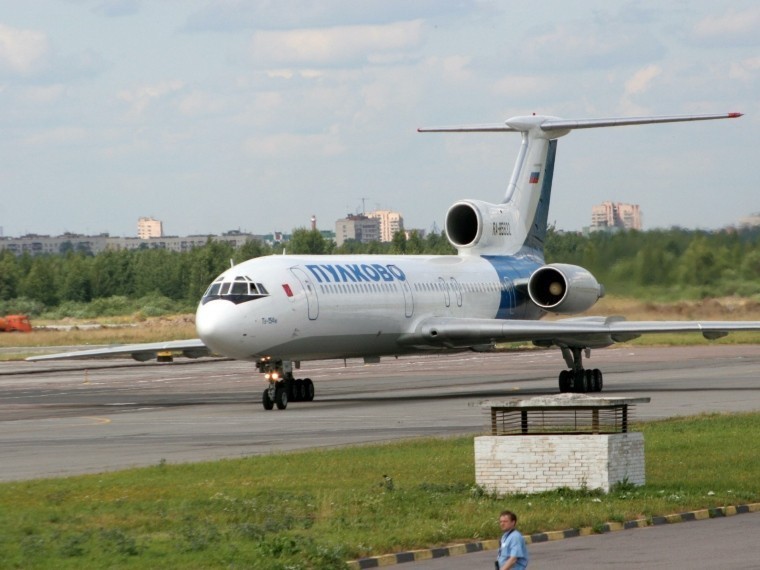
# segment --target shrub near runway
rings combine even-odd
[[[599,528],[604,523],[760,500],[760,440],[749,435],[760,433],[760,414],[706,416],[644,424],[648,483],[644,488],[622,487],[608,495],[592,491],[563,491],[496,498],[475,487],[472,438],[434,439],[183,465],[161,465],[107,474],[0,484],[0,561],[8,568],[154,568],[158,566],[190,568],[340,568],[346,559],[461,541],[498,537],[497,513],[505,507],[519,512],[521,529],[527,533],[585,526]]]

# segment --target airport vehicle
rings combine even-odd
[[[584,369],[583,360],[593,350],[649,333],[668,332],[698,332],[710,340],[738,330],[760,330],[760,322],[627,321],[620,317],[573,317],[550,321],[538,320],[546,314],[575,315],[590,309],[605,291],[588,270],[574,265],[544,262],[543,250],[558,139],[576,129],[735,118],[741,113],[569,120],[537,115],[514,117],[501,124],[419,129],[423,132],[518,132],[523,139],[504,200],[497,204],[471,199],[458,201],[449,208],[445,220],[446,235],[459,253],[448,256],[313,256],[289,255],[260,257],[233,266],[215,279],[203,296],[196,312],[198,339],[117,347],[34,357],[29,360],[129,355],[139,360],[155,358],[161,351],[177,351],[191,358],[211,353],[254,362],[269,383],[263,394],[263,407],[285,409],[290,401],[307,401],[314,398],[313,382],[293,376],[303,360],[361,358],[374,363],[384,356],[455,350],[489,350],[499,341],[530,341],[539,346],[560,348],[568,367],[557,378],[560,392],[601,392],[604,378],[600,369]]]
[[[0,332],[32,332],[32,327],[27,315],[8,315],[4,317],[0,317]]]

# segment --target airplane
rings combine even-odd
[[[313,381],[293,376],[304,360],[363,358],[366,363],[378,362],[381,357],[447,351],[490,351],[499,342],[527,341],[541,347],[559,347],[567,366],[558,376],[559,392],[602,392],[604,376],[600,370],[583,368],[583,356],[589,357],[591,350],[630,340],[647,333],[696,332],[711,340],[737,330],[760,331],[760,321],[627,321],[622,317],[570,317],[549,321],[539,320],[547,314],[574,315],[588,311],[604,294],[604,288],[589,271],[580,266],[544,262],[544,246],[558,139],[577,129],[739,118],[739,113],[566,120],[542,115],[517,116],[499,124],[422,128],[418,132],[517,132],[523,138],[504,199],[497,204],[471,199],[456,201],[445,214],[445,232],[457,255],[277,255],[255,258],[232,266],[212,282],[200,300],[196,314],[197,339],[159,343],[146,343],[31,357],[27,360],[104,357],[129,355],[142,362],[172,351],[193,358],[215,355],[254,362],[269,384],[261,396],[264,409],[285,409],[290,401],[313,401],[315,394]]]

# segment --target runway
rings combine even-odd
[[[291,403],[285,411],[265,411],[260,403],[265,383],[251,363],[232,361],[178,361],[170,365],[125,361],[12,362],[0,363],[0,480],[5,481],[98,472],[167,462],[174,463],[237,457],[288,450],[345,445],[414,437],[482,433],[487,420],[479,404],[486,399],[530,396],[557,392],[557,373],[565,366],[558,350],[533,350],[509,353],[467,353],[383,360],[378,365],[365,365],[360,361],[306,362],[296,376],[313,378],[317,395],[312,403]],[[605,371],[605,395],[651,396],[652,402],[635,407],[634,419],[643,420],[716,411],[721,412],[760,410],[760,346],[713,345],[683,348],[616,348],[594,351],[586,365]]]

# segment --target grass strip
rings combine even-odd
[[[623,485],[608,494],[590,490],[573,491],[565,489],[533,495],[492,496],[475,485],[472,437],[414,440],[405,442],[180,465],[161,463],[152,467],[103,474],[0,484],[0,561],[7,568],[155,568],[160,566],[189,568],[332,569],[344,567],[345,560],[499,536],[497,513],[507,507],[519,513],[521,530],[526,534],[585,527],[603,530],[604,524],[760,501],[760,413],[730,415],[716,414],[642,424],[636,427],[645,434],[647,483],[643,488]]]

